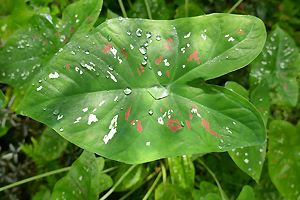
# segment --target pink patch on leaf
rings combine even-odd
[[[106,44],[104,48],[103,47],[102,51],[104,54],[108,54],[112,47],[113,47],[112,44],[108,43],[109,44]]]
[[[194,60],[197,61],[197,64],[200,64],[200,60],[198,56],[198,51],[197,50],[195,51],[189,56],[187,60],[190,61]]]
[[[192,119],[193,119],[193,114],[191,113],[189,113],[189,118]]]
[[[171,38],[167,38],[166,40],[165,47],[166,49],[171,50],[172,48],[171,43],[173,43],[173,39]]]
[[[71,65],[70,64],[66,64],[65,66],[67,70],[70,70]]]
[[[140,134],[143,130],[142,124],[140,120],[138,120],[137,123],[137,130]]]
[[[128,59],[128,54],[125,48],[122,48],[121,51],[125,58],[126,59]]]
[[[182,127],[178,121],[177,119],[168,119],[168,127],[171,131],[176,132],[177,130],[182,128]]]
[[[127,112],[125,114],[125,119],[127,122],[130,115],[131,110],[131,106],[129,106]]]
[[[144,74],[145,69],[140,63],[140,67],[138,68],[137,69],[138,75],[141,76],[142,74],[143,72]]]
[[[166,72],[166,75],[169,79],[170,75],[170,71],[168,69]]]
[[[163,59],[163,57],[161,56],[156,59],[155,60],[155,64],[158,64],[156,65],[160,64]]]
[[[191,126],[189,121],[187,120],[185,121],[188,128],[189,129],[191,129]]]
[[[214,131],[210,129],[210,125],[208,121],[204,119],[201,119],[202,126],[206,129],[206,131],[215,136],[215,137],[219,137],[221,136]]]

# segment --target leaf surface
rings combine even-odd
[[[254,61],[251,65],[252,67],[250,75],[250,82],[253,88],[257,85],[263,80],[266,80],[268,84],[272,104],[282,105],[286,105],[295,106],[297,102],[298,98],[298,84],[296,79],[297,73],[299,70],[299,66],[297,62],[294,62],[298,59],[299,51],[293,39],[284,31],[278,26],[269,34],[266,44],[262,52]]]
[[[104,159],[100,157],[96,158],[94,154],[89,152],[84,151],[80,157],[73,163],[71,168],[67,175],[58,181],[55,185],[52,193],[51,200],[62,199],[71,199],[75,200],[90,199],[98,199],[99,192],[100,193],[112,186],[112,179],[107,175],[102,173],[104,165]]]
[[[296,127],[288,122],[279,120],[275,120],[270,123],[269,133],[268,156],[268,163],[269,175],[272,181],[283,197],[288,200],[299,199],[300,195],[299,193],[300,189],[300,174],[298,173],[300,165],[300,149],[299,145],[300,141],[300,122]]]
[[[254,17],[223,14],[214,14],[205,16],[169,21],[156,21],[137,19],[111,19],[102,24],[89,34],[72,41],[52,59],[39,75],[35,83],[30,89],[20,107],[22,113],[44,123],[53,128],[65,138],[81,147],[109,158],[128,163],[141,163],[167,157],[189,154],[226,151],[230,149],[262,144],[265,139],[265,133],[263,122],[256,110],[246,99],[221,87],[209,85],[201,82],[193,86],[187,83],[195,78],[210,79],[240,68],[249,63],[259,52],[265,39],[265,29],[261,21]],[[186,24],[196,24],[188,30]]]

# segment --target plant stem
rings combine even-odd
[[[123,15],[123,17],[127,18],[127,14],[122,0],[118,0],[119,4],[120,7]]]
[[[150,9],[148,0],[144,0],[144,1],[148,15],[149,19],[153,19],[152,18],[151,10]]]
[[[163,162],[162,160],[161,163],[160,161],[162,173],[163,183],[166,183],[166,179],[167,175],[166,172],[166,168]]]
[[[48,172],[35,176],[19,181],[5,186],[0,188],[0,192],[10,188],[12,188],[23,184],[26,183],[39,179],[49,176],[60,173],[67,171],[72,167],[66,167],[64,168],[63,168],[56,170]]]
[[[128,3],[131,10],[133,6],[131,0],[128,0]]]
[[[114,191],[118,186],[126,177],[137,165],[132,165],[120,178],[110,190],[103,196],[98,200],[105,200],[110,194],[114,192]]]
[[[157,177],[154,181],[152,185],[145,195],[142,200],[147,200],[156,186],[161,177],[162,173],[163,172],[160,172]]]
[[[185,17],[188,17],[189,15],[189,0],[185,0]]]
[[[242,0],[238,0],[233,6],[227,13],[231,13],[244,1]]]
[[[220,184],[218,180],[213,172],[203,161],[199,159],[198,161],[209,173],[213,178],[217,185],[222,198],[222,200],[226,200],[226,197]]]

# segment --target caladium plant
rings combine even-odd
[[[69,42],[47,55],[40,70],[32,75],[27,91],[17,110],[22,114],[44,123],[55,130],[66,139],[83,148],[108,158],[128,163],[141,163],[178,155],[227,151],[236,148],[264,144],[266,135],[263,120],[253,105],[243,97],[222,87],[206,84],[204,81],[218,77],[243,67],[250,63],[262,50],[266,37],[264,24],[257,17],[225,14],[212,14],[203,16],[172,20],[160,20],[130,19],[123,18],[107,20],[89,33],[81,32]],[[36,35],[32,34],[28,39],[13,38],[5,49],[9,56],[11,46],[33,40]],[[2,72],[14,73],[17,67],[3,64]],[[35,60],[31,53],[27,62]]]

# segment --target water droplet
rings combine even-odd
[[[107,37],[107,41],[111,42],[112,40],[111,36],[109,34]]]
[[[147,53],[147,49],[143,46],[142,45],[139,49],[140,53],[144,55]]]
[[[151,32],[146,32],[146,36],[147,38],[151,38],[152,36]]]
[[[161,36],[160,35],[156,35],[156,40],[159,41],[161,40]]]
[[[138,28],[136,31],[136,35],[139,37],[143,36],[142,35],[142,29]]]
[[[125,95],[130,95],[132,92],[131,88],[128,87],[123,90],[123,91]]]
[[[62,128],[60,128],[59,131],[62,132],[65,130]]]
[[[59,110],[57,109],[56,108],[53,112],[53,115],[58,115],[59,114]]]
[[[90,54],[89,50],[85,50],[85,54],[88,55]]]
[[[153,111],[151,108],[148,112],[149,115],[152,116],[154,112]]]
[[[129,35],[130,37],[131,33],[130,31],[129,31],[127,31],[127,35]]]
[[[162,99],[168,96],[169,94],[169,93],[168,89],[160,85],[155,85],[157,86],[154,86],[148,89],[149,94],[156,100]]]

